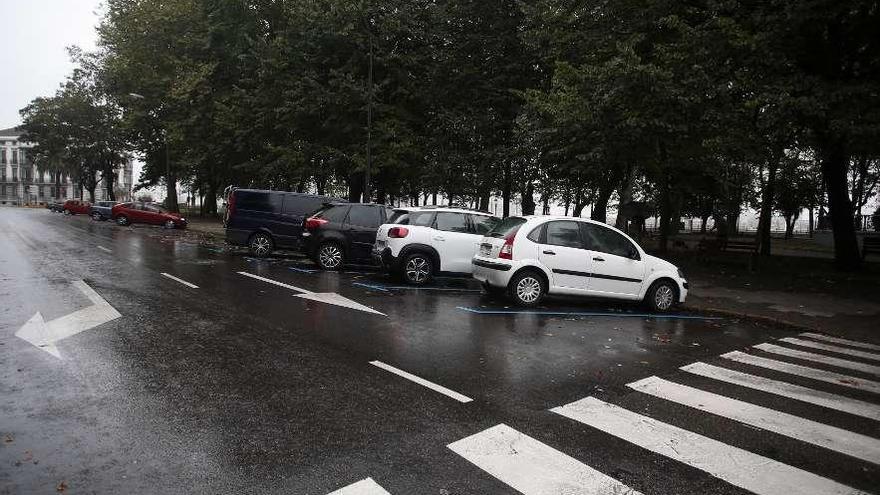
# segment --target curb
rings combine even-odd
[[[686,305],[685,307],[691,310],[712,315],[741,318],[797,332],[809,331],[827,333],[824,329],[817,327],[796,323],[787,320],[769,316],[720,308],[692,306]]]

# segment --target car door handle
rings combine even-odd
[[[555,255],[556,253],[554,251],[550,250],[545,250],[544,249],[543,254],[551,255]]]
[[[605,260],[604,258],[598,257],[593,257],[593,261],[604,262]]]

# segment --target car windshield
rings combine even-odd
[[[486,234],[486,236],[491,237],[502,238],[506,236],[517,229],[526,222],[526,219],[519,217],[509,217],[502,220],[502,221]]]

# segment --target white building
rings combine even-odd
[[[40,205],[52,200],[81,199],[80,185],[67,175],[56,179],[50,172],[38,170],[29,154],[29,149],[33,147],[32,143],[24,142],[19,139],[22,133],[19,127],[0,130],[0,205]],[[133,164],[130,157],[119,170],[114,181],[114,192],[117,200],[122,201],[130,200],[133,181]],[[99,182],[95,192],[95,201],[107,199],[106,184]],[[100,173],[96,173],[96,178],[100,179]],[[86,191],[81,192],[89,199]]]

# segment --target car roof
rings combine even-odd
[[[350,203],[346,200],[341,198],[335,198],[331,196],[306,193],[302,193],[290,191],[269,190],[237,188],[231,191],[237,193],[241,192],[250,193],[269,194],[267,193],[289,195],[319,198],[327,198],[329,203]]]
[[[486,216],[495,216],[491,212],[463,207],[430,205],[419,207],[413,207],[414,210],[423,211],[436,211],[460,213],[475,214]]]

